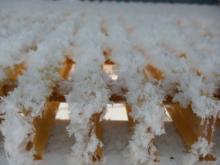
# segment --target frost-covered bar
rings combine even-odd
[[[56,116],[60,103],[67,103],[70,112],[67,130],[70,138],[75,138],[69,157],[71,164],[88,164],[105,161],[104,140],[105,136],[102,123],[108,104],[118,103],[124,106],[127,114],[129,129],[132,133],[126,150],[131,164],[136,165],[147,162],[160,162],[160,153],[155,144],[155,138],[167,133],[164,126],[166,114],[168,114],[190,156],[191,162],[202,161],[216,161],[216,156],[212,151],[215,126],[219,119],[220,103],[219,91],[220,87],[220,37],[218,15],[219,13],[215,7],[178,6],[174,7],[166,6],[123,4],[116,5],[107,3],[82,5],[82,3],[76,5],[58,9],[51,6],[32,11],[30,16],[30,9],[9,11],[5,10],[0,10],[0,124],[1,132],[4,137],[4,147],[10,165],[29,165],[41,162],[44,158],[48,141],[54,126]],[[202,12],[205,8],[207,13]],[[184,11],[188,9],[188,14]]]

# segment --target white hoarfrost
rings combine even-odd
[[[16,89],[11,93],[7,97],[3,98],[3,102],[1,106],[1,111],[6,114],[6,119],[2,126],[2,132],[5,137],[5,148],[9,159],[11,164],[22,165],[28,165],[32,164],[33,159],[31,154],[27,155],[28,154],[25,150],[25,146],[32,137],[34,130],[32,123],[32,117],[36,116],[41,115],[46,100],[50,95],[55,84],[57,82],[61,79],[58,74],[58,68],[61,67],[62,62],[65,60],[65,56],[64,52],[69,48],[70,44],[70,36],[72,35],[75,28],[74,22],[66,21],[56,26],[46,37],[44,41],[37,43],[37,50],[33,52],[25,59],[23,59],[27,66],[25,73],[18,79],[18,85]],[[30,114],[26,117],[21,115],[23,110],[30,111]],[[70,15],[68,19],[74,19],[74,15]],[[13,130],[13,128],[17,128],[16,131],[7,131],[8,129]]]
[[[70,81],[61,83],[61,89],[66,91],[66,98],[70,111],[70,123],[67,129],[70,136],[74,136],[75,140],[70,157],[70,164],[89,164],[98,145],[103,146],[102,142],[96,137],[94,124],[91,120],[92,115],[104,112],[106,104],[110,102],[109,98],[112,93],[123,94],[126,98],[127,103],[131,105],[132,111],[131,115],[135,121],[134,133],[129,141],[128,154],[131,165],[154,161],[158,161],[158,154],[153,142],[154,137],[165,133],[163,124],[165,113],[162,104],[166,95],[173,96],[173,100],[185,107],[191,104],[192,109],[200,118],[215,117],[220,109],[219,98],[214,97],[213,93],[220,88],[220,37],[219,8],[214,6],[184,6],[169,5],[105,3],[100,4],[95,2],[93,4],[67,1],[38,1],[32,0],[9,3],[10,0],[0,5],[0,82],[4,82],[7,78],[7,69],[21,63],[26,64],[26,71],[17,79],[17,87],[9,92],[7,96],[1,97],[0,114],[5,114],[5,119],[1,126],[1,131],[5,138],[5,149],[10,165],[33,165],[32,152],[25,151],[24,147],[34,134],[32,123],[33,117],[41,115],[46,101],[51,94],[53,87],[63,79],[58,75],[58,70],[67,55],[76,62],[75,70],[71,75]],[[112,80],[104,74],[101,67],[105,60],[103,50],[107,48],[112,51],[109,58],[116,63],[113,72],[118,76],[116,80]],[[199,155],[209,153],[210,146],[204,138],[200,138],[197,143],[192,146],[192,162],[196,161]],[[155,66],[163,73],[164,79],[156,81],[143,73],[147,64]],[[24,110],[30,111],[28,117],[20,113]],[[23,8],[24,4],[28,6],[34,4],[36,8]]]
[[[194,143],[191,147],[191,153],[188,154],[183,157],[182,161],[182,165],[192,165],[196,162],[198,161],[199,156],[204,156],[210,153],[211,153],[211,151],[213,144],[209,144],[207,140],[205,138],[201,137],[199,137],[196,143]]]
[[[66,98],[69,105],[70,113],[70,124],[67,129],[68,129],[69,135],[74,135],[75,139],[75,143],[72,148],[73,152],[72,152],[70,160],[70,164],[74,164],[75,160],[79,165],[91,162],[98,145],[102,147],[102,142],[98,140],[95,134],[95,123],[91,121],[92,116],[96,114],[102,113],[105,109],[106,104],[108,103],[109,93],[105,82],[102,76],[103,75],[101,67],[104,62],[104,58],[102,55],[101,45],[99,44],[102,37],[102,35],[98,27],[100,23],[99,18],[98,21],[94,15],[92,20],[88,13],[88,16],[81,17],[83,23],[78,26],[80,26],[78,31],[74,38],[73,42],[77,50],[74,54],[74,59],[76,62],[76,68],[72,76],[72,90]],[[102,118],[101,116],[100,120],[101,122]]]
[[[131,139],[129,147],[130,152],[130,157],[132,160],[133,164],[137,164],[146,162],[147,161],[157,161],[158,157],[157,158],[158,154],[157,151],[153,151],[154,149],[153,139],[157,136],[161,135],[161,134],[165,133],[163,122],[165,117],[165,113],[163,108],[161,105],[163,97],[163,95],[160,90],[159,90],[153,85],[149,83],[148,83],[143,87],[141,89],[141,83],[138,90],[138,88],[137,88],[135,93],[131,91],[129,92],[128,93],[128,99],[130,104],[131,102],[133,112],[132,116],[135,120],[137,123],[135,127],[134,134]]]
[[[199,155],[204,156],[210,153],[211,149],[211,148],[213,144],[209,144],[207,140],[208,139],[202,138],[204,137],[199,137],[198,141],[196,143],[192,145],[192,149],[191,150],[193,154],[195,154]]]

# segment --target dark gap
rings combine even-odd
[[[178,160],[181,160],[183,152],[185,153],[186,152],[184,144],[183,144],[181,139],[179,135],[176,130],[175,126],[174,126],[173,122],[164,122],[165,129],[166,133],[160,136],[156,136],[155,141],[155,145],[159,152],[160,156],[161,157],[162,157],[168,161],[176,161],[178,165]]]
[[[55,162],[58,164],[67,164],[67,158],[68,156],[71,152],[71,148],[74,144],[74,136],[69,137],[66,127],[68,126],[69,122],[68,120],[56,120],[53,130],[49,138],[45,153],[44,160],[42,161],[44,161],[49,165],[54,163],[52,158],[55,157],[59,156],[59,159],[55,159],[59,162]]]
[[[214,157],[215,155],[217,159],[217,163],[219,159],[220,154],[219,156],[220,142],[220,118],[218,118],[215,126],[215,129],[213,141],[214,144],[213,149]]]
[[[107,153],[111,153],[111,151],[116,152],[117,152],[120,154],[125,149],[129,142],[133,133],[130,129],[128,123],[128,121],[116,121],[104,120],[102,122],[104,133],[104,152]]]

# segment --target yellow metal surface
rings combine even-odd
[[[59,102],[55,102],[48,102],[46,103],[44,111],[43,110],[42,116],[37,116],[39,117],[34,118],[33,123],[35,130],[35,135],[33,140],[34,154],[34,160],[40,160],[44,157],[43,156],[45,149],[45,147],[47,143],[51,132],[55,123],[56,112],[57,112],[59,106]]]
[[[12,67],[9,67],[4,70],[6,77],[6,79],[1,82],[0,83],[0,94],[1,98],[3,96],[7,96],[9,92],[13,90],[17,85],[17,79],[20,75],[24,74],[23,73],[26,69],[26,67],[24,63],[20,63],[22,64],[17,64]]]
[[[33,140],[34,153],[33,158],[35,160],[39,160],[43,159],[44,152],[50,135],[55,123],[56,114],[60,103],[64,98],[60,93],[58,89],[55,84],[55,87],[54,87],[51,95],[46,102],[45,105],[44,109],[41,115],[33,119],[33,125],[35,129],[35,134]],[[74,61],[67,57],[66,58],[61,69],[60,67],[59,73],[62,78],[66,80],[68,78],[74,64]],[[30,150],[30,149],[32,145],[29,145],[33,142],[28,142],[26,146],[26,150]]]
[[[104,136],[103,127],[101,123],[100,118],[102,114],[103,113],[96,113],[91,117],[92,127],[90,133],[91,134],[93,131],[93,129],[95,133],[97,138],[101,141],[99,142],[103,142],[104,138]],[[103,146],[102,148],[101,144],[98,144],[97,148],[92,157],[93,162],[98,162],[102,160],[103,156],[104,152],[103,154]],[[88,135],[90,136],[92,135]]]
[[[157,81],[162,80],[165,78],[165,77],[162,71],[158,69],[158,68],[151,64],[148,64],[145,69],[145,73],[148,77],[156,79]]]
[[[213,139],[215,122],[216,120],[214,117],[202,119],[195,114],[192,110],[190,104],[187,108],[183,108],[180,104],[176,102],[176,103],[171,102],[171,103],[165,105],[167,111],[172,119],[174,124],[184,143],[187,149],[190,150],[192,145],[197,142],[199,137],[203,137],[203,138],[207,139],[208,143],[211,144]],[[215,157],[210,154],[209,154],[202,157],[201,155],[200,160],[213,160],[214,158]]]

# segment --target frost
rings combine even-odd
[[[9,91],[6,97],[1,97],[0,112],[5,114],[5,121],[1,126],[1,130],[5,138],[5,148],[10,164],[15,165],[32,164],[31,156],[32,152],[24,152],[24,146],[29,138],[27,134],[33,135],[32,117],[41,115],[46,102],[53,91],[55,85],[60,84],[60,88],[65,96],[70,109],[70,123],[67,129],[69,134],[75,136],[76,142],[72,148],[72,162],[78,162],[78,164],[89,163],[97,146],[102,144],[95,135],[94,124],[90,118],[95,114],[104,113],[106,104],[110,102],[108,97],[113,93],[118,93],[126,98],[127,103],[131,105],[132,111],[131,115],[137,123],[132,137],[127,148],[133,164],[149,162],[157,158],[157,152],[152,140],[165,132],[163,124],[165,112],[162,106],[165,97],[169,95],[173,97],[173,101],[179,102],[184,108],[190,104],[193,110],[200,118],[214,117],[219,113],[220,101],[212,95],[219,88],[220,78],[220,53],[219,13],[218,8],[204,6],[198,7],[194,6],[202,15],[195,13],[190,6],[191,12],[185,13],[186,6],[167,7],[165,11],[163,5],[159,5],[156,13],[152,4],[143,5],[125,4],[116,5],[110,4],[91,4],[83,5],[77,2],[72,3],[71,0],[53,2],[49,1],[33,1],[27,2],[23,1],[28,4],[35,4],[36,8],[22,8],[18,10],[17,6],[5,9],[1,6],[0,19],[0,82],[8,81],[7,69],[23,62],[27,67],[24,73],[15,80],[16,88]],[[102,72],[101,67],[105,60],[102,52],[106,47],[112,50],[110,59],[115,62],[113,72],[118,78],[113,80]],[[73,59],[76,63],[76,67],[69,81],[63,81],[58,72],[66,56]],[[206,154],[209,150],[206,140],[201,138],[193,147],[192,152],[194,156],[190,157],[193,163],[199,154]],[[145,74],[145,67],[150,63],[163,73],[163,79],[157,80]],[[205,8],[212,10],[212,13],[203,13]],[[29,111],[29,115],[25,116],[21,111]],[[126,16],[123,11],[127,11]]]
[[[210,153],[212,145],[213,144],[209,144],[207,140],[205,138],[199,137],[198,141],[194,144],[192,145],[192,149],[191,149],[193,154],[197,154],[203,156],[208,155],[206,154]]]

